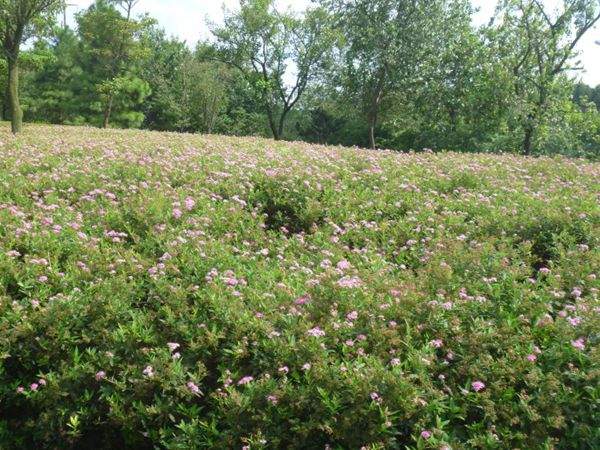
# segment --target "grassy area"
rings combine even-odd
[[[317,449],[450,448],[597,448],[600,444],[600,300],[600,165],[579,160],[446,153],[412,154],[325,147],[260,139],[42,126],[31,126],[15,140],[3,125],[0,136],[0,448],[313,448]]]

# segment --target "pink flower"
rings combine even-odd
[[[487,386],[481,381],[477,380],[472,383],[472,387],[475,392],[478,392],[484,389]]]
[[[420,435],[421,435],[422,438],[426,440],[430,438],[432,435],[432,433],[428,430],[423,430]]]
[[[32,383],[30,386],[31,391],[37,391],[37,390],[39,386],[37,383]]]
[[[23,393],[24,393],[25,389],[23,386],[19,386],[18,388],[17,386],[16,392],[20,394]]]
[[[390,291],[390,295],[395,298],[396,298],[400,297],[401,293],[402,292],[398,289],[391,289]]]
[[[299,297],[293,302],[297,305],[303,305],[309,302],[310,300],[310,296],[309,294],[305,294],[305,295]]]
[[[320,337],[325,336],[325,332],[318,327],[315,327],[307,331],[307,334],[314,337]]]
[[[180,344],[178,343],[172,342],[170,342],[166,344],[172,353],[174,351],[180,347]]]
[[[311,365],[310,363],[306,363],[302,366],[302,370],[306,371],[310,370],[312,366]]]
[[[96,381],[100,381],[105,378],[106,378],[106,374],[105,371],[101,371],[103,370],[96,372],[95,377]]]
[[[195,204],[195,202],[193,198],[189,197],[187,197],[184,202],[186,210],[190,211],[194,208]]]
[[[374,401],[378,403],[380,403],[382,402],[382,398],[380,396],[377,392],[373,392],[370,394],[370,398]]]
[[[345,341],[345,345],[350,347],[354,346],[354,341],[350,339],[349,339]]]
[[[581,337],[574,341],[571,341],[571,345],[576,349],[583,351],[585,348],[585,343],[584,338],[581,338]]]
[[[175,219],[177,219],[181,218],[182,214],[183,214],[181,210],[179,208],[175,208],[172,210],[172,214]]]
[[[237,384],[240,385],[245,385],[253,381],[255,379],[251,376],[245,376],[239,380]]]
[[[527,360],[531,362],[535,362],[537,360],[537,356],[534,354],[530,354],[526,356]]]
[[[358,317],[358,312],[354,310],[346,315],[346,317],[349,321],[353,321],[357,319]]]
[[[199,387],[194,383],[191,381],[189,381],[186,385],[190,392],[194,394],[198,394],[200,391]]]
[[[274,395],[268,395],[266,398],[268,402],[269,402],[273,405],[276,405],[278,402],[278,398]]]
[[[441,348],[443,345],[443,341],[440,339],[435,339],[430,342],[430,344],[435,348]]]
[[[351,266],[351,265],[347,260],[343,259],[337,263],[336,267],[341,270],[346,270],[350,268]]]
[[[289,368],[287,366],[283,366],[279,368],[278,371],[281,374],[287,374],[289,372]]]
[[[344,277],[337,281],[338,286],[345,288],[356,288],[361,286],[362,285],[362,281],[359,277],[353,276],[355,277]]]
[[[390,365],[393,366],[397,366],[401,364],[401,362],[399,358],[394,358],[390,361]]]
[[[47,383],[45,379],[39,379],[38,382],[39,385],[42,386],[46,386]]]

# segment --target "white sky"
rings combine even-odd
[[[219,23],[223,16],[223,3],[228,8],[235,8],[238,4],[238,0],[141,0],[135,9],[136,13],[148,12],[152,17],[158,20],[160,24],[168,33],[177,37],[192,46],[200,39],[206,38],[210,35],[206,22],[208,20]],[[580,53],[580,58],[585,71],[577,75],[585,82],[593,86],[600,84],[600,46],[594,43],[600,39],[600,26],[596,25],[595,29],[590,30],[579,43],[577,49]],[[497,0],[472,0],[473,4],[480,9],[474,20],[478,23],[486,23],[491,16]],[[72,5],[69,9],[69,23],[73,24],[73,13],[89,6],[94,0],[68,0],[67,2]],[[308,0],[278,0],[278,5],[282,7],[289,7],[300,10],[310,3]],[[548,5],[558,5],[560,0],[545,0]]]

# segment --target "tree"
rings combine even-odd
[[[274,0],[240,0],[240,11],[227,13],[222,27],[211,29],[217,40],[217,46],[221,60],[237,68],[257,93],[265,110],[274,140],[281,139],[288,114],[296,105],[309,85],[317,76],[325,61],[335,38],[328,25],[328,16],[322,8],[308,9],[301,18],[288,13],[280,13],[274,7]]]
[[[435,25],[443,23],[444,10],[448,1],[444,0],[323,0],[323,2],[335,16],[337,24],[342,30],[346,40],[343,55],[343,71],[338,83],[344,87],[353,103],[359,105],[368,123],[369,141],[372,148],[376,147],[376,131],[381,115],[382,108],[395,90],[409,90],[412,83],[418,80],[421,67],[428,62],[435,53],[433,47]]]
[[[498,7],[497,16],[500,24],[493,29],[494,33],[493,39],[497,44],[502,60],[511,68],[515,95],[520,104],[519,119],[522,130],[522,153],[528,156],[532,152],[536,131],[543,123],[556,93],[555,87],[561,78],[571,71],[580,69],[573,61],[576,46],[581,39],[600,19],[600,0],[564,0],[560,9],[550,12],[541,0],[503,0]]]
[[[37,31],[41,30],[53,19],[55,14],[62,3],[62,0],[0,0],[0,38],[3,54],[7,61],[8,69],[8,101],[10,106],[11,126],[12,133],[21,132],[23,114],[19,99],[19,55],[21,45]]]
[[[126,19],[129,20],[131,19],[131,15],[133,8],[141,1],[139,0],[110,0],[110,3],[114,4],[118,6],[123,9],[126,15]]]
[[[148,53],[141,63],[139,76],[149,84],[151,91],[143,106],[145,118],[144,125],[150,129],[161,130],[188,131],[188,121],[182,103],[182,91],[183,87],[182,78],[182,71],[185,61],[192,57],[190,50],[186,47],[185,43],[173,38],[167,38],[166,33],[156,26],[152,26],[142,37],[144,46],[148,49]]]
[[[147,52],[147,48],[143,44],[141,37],[152,21],[148,19],[135,20],[121,15],[110,2],[103,0],[98,0],[86,11],[77,17],[81,48],[80,55],[80,63],[87,70],[94,87],[89,90],[94,92],[93,99],[100,100],[102,107],[102,127],[108,128],[116,101],[121,96],[125,99],[135,100],[136,96],[134,92],[135,88],[140,88],[139,93],[148,92],[147,86],[136,75],[137,67]],[[135,2],[120,2],[125,4],[128,15]]]
[[[303,139],[321,144],[327,143],[328,138],[335,135],[344,126],[344,119],[334,115],[322,106],[318,106],[304,112],[304,123],[299,123],[297,126],[299,134]]]
[[[410,88],[391,93],[389,120],[384,127],[392,136],[383,142],[393,148],[424,148],[475,151],[490,147],[494,135],[504,128],[507,120],[509,107],[513,99],[511,88],[505,69],[497,61],[494,54],[488,47],[480,31],[472,25],[472,7],[469,1],[455,1],[447,4],[443,14],[443,21],[437,19],[428,30],[434,40],[433,46],[435,58],[425,58],[419,67],[418,79],[412,83]]]
[[[78,42],[76,33],[69,28],[59,28],[51,40],[38,40],[32,50],[48,54],[43,63],[24,71],[23,81],[25,85],[21,97],[26,108],[25,115],[28,120],[56,123],[82,123],[83,109],[87,99],[82,94],[87,87],[81,82],[85,79],[84,70],[78,63]]]
[[[579,83],[575,85],[573,93],[573,100],[579,107],[584,108],[588,105],[588,101],[592,103],[596,106],[596,110],[600,110],[600,85],[598,85],[594,88],[583,83]]]
[[[183,81],[184,81],[183,100],[190,126],[195,130],[205,133],[212,133],[217,123],[219,116],[227,106],[228,100],[227,86],[230,82],[230,69],[222,63],[203,62],[191,57],[184,65],[182,69]]]

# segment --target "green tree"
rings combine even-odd
[[[268,123],[274,138],[281,139],[288,115],[298,102],[311,82],[315,79],[325,63],[330,49],[335,40],[335,36],[329,26],[328,14],[321,8],[309,9],[300,18],[288,13],[278,12],[274,6],[274,0],[240,0],[240,11],[227,13],[222,27],[213,27],[212,31],[217,39],[217,45],[221,59],[239,70],[259,97],[268,119]]]
[[[109,3],[119,6],[125,13],[126,20],[130,20],[133,9],[141,0],[109,0]]]
[[[85,78],[85,72],[78,62],[78,54],[79,46],[77,36],[74,31],[68,28],[59,28],[51,40],[41,40],[36,43],[34,49],[47,54],[42,65],[38,64],[34,69],[26,71],[24,76],[25,86],[23,94],[23,102],[25,106],[25,116],[27,120],[57,123],[80,123],[85,122],[84,116],[86,100],[84,93],[87,86],[82,82]]]
[[[142,35],[153,22],[149,19],[134,20],[130,17],[125,17],[107,0],[97,0],[88,10],[77,16],[78,30],[80,41],[80,64],[85,67],[88,78],[93,85],[91,102],[101,102],[102,124],[104,128],[109,126],[116,100],[125,102],[125,107],[141,103],[150,91],[148,85],[137,77],[138,66],[147,53],[147,49],[143,44]],[[141,123],[138,111],[134,123]],[[131,9],[127,6],[126,13],[130,15]],[[134,3],[125,3],[132,7]],[[125,115],[132,116],[130,112]]]
[[[227,87],[231,82],[231,74],[229,68],[220,63],[208,62],[202,62],[195,58],[190,58],[185,63],[182,69],[183,83],[183,104],[186,110],[188,119],[192,129],[206,133],[212,133],[221,114],[227,106],[228,100],[228,92]]]
[[[337,82],[347,91],[347,98],[354,104],[360,105],[361,110],[368,124],[369,142],[372,149],[377,146],[376,131],[382,115],[382,109],[388,109],[390,97],[399,90],[409,91],[420,76],[422,67],[430,62],[434,54],[435,32],[443,22],[446,8],[451,1],[439,0],[323,0],[323,2],[335,16],[346,40],[343,55],[343,72]]]
[[[148,50],[147,56],[141,61],[139,76],[149,84],[151,92],[144,102],[142,106],[145,117],[144,126],[151,129],[162,130],[189,131],[188,122],[182,100],[183,94],[182,70],[185,62],[192,57],[192,52],[186,47],[185,43],[172,38],[168,38],[163,30],[156,26],[151,26],[143,36],[143,44]]]
[[[551,12],[541,0],[504,0],[498,5],[497,16],[498,25],[492,27],[492,38],[497,47],[501,60],[511,69],[519,124],[522,132],[521,152],[526,155],[532,154],[537,131],[547,118],[547,112],[553,110],[552,103],[560,92],[561,80],[571,71],[580,69],[573,60],[576,53],[575,49],[580,40],[600,20],[600,0],[563,0],[561,7]]]
[[[513,98],[509,77],[502,65],[497,63],[494,53],[487,45],[481,32],[471,24],[472,8],[469,1],[447,3],[443,21],[434,22],[430,31],[434,39],[435,58],[424,61],[419,67],[418,79],[408,91],[402,90],[393,94],[388,127],[392,136],[384,144],[396,148],[422,148],[462,150],[474,151],[491,147],[495,134],[504,129],[509,118],[508,112]]]
[[[577,83],[573,91],[573,101],[578,105],[584,109],[588,104],[588,102],[592,102],[599,111],[600,109],[600,84],[593,88],[584,83]]]
[[[0,42],[3,54],[7,62],[8,70],[8,102],[10,106],[11,125],[12,133],[21,132],[23,112],[19,100],[19,56],[21,45],[33,35],[45,29],[54,18],[55,14],[63,2],[60,0],[0,0]]]

